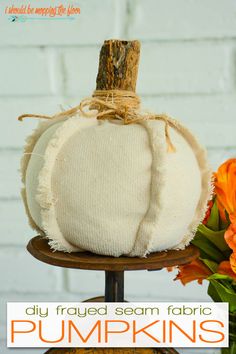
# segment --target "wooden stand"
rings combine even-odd
[[[145,258],[141,258],[121,257],[117,258],[106,256],[100,256],[89,252],[79,253],[74,253],[52,252],[46,239],[40,236],[35,236],[28,244],[27,249],[34,257],[41,261],[51,265],[67,268],[91,270],[105,271],[105,297],[96,297],[85,301],[88,302],[124,302],[124,272],[132,270],[146,270],[150,271],[159,270],[165,267],[169,267],[186,264],[197,258],[200,255],[198,249],[192,245],[181,251],[156,252],[151,254]],[[138,348],[122,349],[118,348],[110,349],[90,349],[78,348],[76,349],[52,349],[47,352],[49,354],[63,354],[72,353],[81,354],[85,353],[90,354],[94,353],[107,354],[118,353],[116,354],[127,353],[145,354],[152,353],[165,354],[178,353],[173,349],[169,348],[161,349],[144,349]]]

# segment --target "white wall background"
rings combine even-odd
[[[17,122],[16,117],[22,113],[29,112],[50,114],[59,110],[61,104],[66,108],[79,102],[82,97],[90,95],[94,88],[98,62],[99,48],[105,38],[139,39],[142,43],[140,71],[137,91],[142,97],[145,106],[158,112],[166,112],[181,120],[196,133],[201,142],[206,145],[209,152],[209,158],[215,168],[224,160],[236,154],[236,0],[81,0],[76,2],[81,8],[81,14],[76,21],[35,21],[23,23],[11,23],[4,14],[4,8],[12,2],[3,0],[1,4],[0,31],[0,169],[1,176],[0,195],[0,234],[0,323],[1,353],[11,353],[5,347],[5,313],[6,301],[49,300],[79,301],[103,293],[104,277],[100,272],[65,270],[48,266],[35,260],[25,249],[26,243],[34,234],[28,226],[19,194],[21,185],[18,169],[25,137],[36,125],[35,121],[27,120],[22,123]],[[161,300],[190,301],[209,301],[205,287],[193,283],[183,288],[179,283],[173,282],[174,274],[169,274],[164,270],[159,272],[147,272],[143,271],[127,273],[125,291],[127,300],[155,301]],[[31,4],[44,6],[69,2],[33,0]],[[181,353],[214,353],[217,351],[188,349]],[[18,354],[29,353],[42,353],[43,350],[14,350]],[[28,3],[28,1],[15,0],[14,5]]]

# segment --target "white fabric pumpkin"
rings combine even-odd
[[[31,225],[37,230],[48,237],[52,249],[71,252],[87,250],[98,254],[116,256],[124,255],[144,257],[151,252],[172,249],[183,249],[194,236],[198,224],[202,221],[211,193],[210,173],[204,151],[190,132],[175,120],[170,120],[169,132],[171,140],[176,149],[175,153],[167,152],[165,129],[165,122],[152,120],[146,121],[136,124],[125,125],[121,122],[83,118],[78,115],[71,118],[55,119],[41,123],[28,141],[22,163],[22,174],[25,187],[22,194]]]

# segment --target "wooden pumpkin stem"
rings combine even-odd
[[[140,53],[140,42],[136,40],[132,41],[118,40],[106,40],[103,45],[100,52],[99,66],[97,78],[96,83],[96,90],[122,90],[131,91],[135,92],[138,72],[139,59]]]

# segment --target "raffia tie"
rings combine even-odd
[[[124,125],[132,124],[150,120],[160,120],[165,122],[165,133],[167,145],[167,152],[175,152],[176,150],[171,141],[169,133],[170,118],[165,114],[156,115],[151,113],[145,113],[141,114],[139,110],[140,106],[140,99],[134,92],[121,90],[96,90],[91,97],[83,99],[80,104],[70,109],[51,116],[36,114],[23,114],[17,118],[21,121],[25,118],[38,118],[49,119],[71,117],[79,113],[84,117],[89,118],[93,118],[95,117],[99,120],[111,120],[118,119],[122,121]]]

